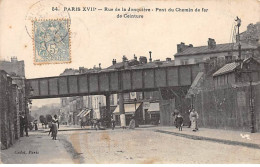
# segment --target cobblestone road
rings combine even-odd
[[[57,141],[51,140],[51,137],[47,133],[37,132],[31,133],[30,137],[21,139],[13,146],[10,149],[1,151],[1,157],[2,163],[87,163],[91,163],[95,164],[104,163],[142,163],[146,164],[155,163],[215,163],[219,164],[228,163],[260,163],[260,149],[237,145],[232,145],[215,142],[200,140],[195,140],[188,138],[173,135],[165,133],[161,133],[153,129],[149,129],[122,130],[124,129],[108,130],[102,130],[98,131],[92,130],[85,130],[81,131],[77,130],[59,132]],[[29,154],[29,151],[37,151],[39,154]],[[24,151],[28,154],[19,154],[18,151]]]

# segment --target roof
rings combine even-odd
[[[120,69],[124,67],[124,62],[120,62],[118,63],[114,63],[116,64],[112,65],[105,69]]]
[[[234,71],[239,65],[239,63],[233,62],[231,63],[229,63],[225,65],[218,70],[213,74],[213,77],[227,73]]]
[[[174,65],[174,61],[152,61],[154,62],[149,62],[144,64],[140,64],[135,66],[132,66],[131,69],[138,69],[153,68],[161,66],[160,67],[170,66]]]
[[[238,44],[231,43],[228,43],[224,44],[217,44],[215,48],[213,49],[209,49],[208,46],[193,47],[189,47],[184,50],[181,52],[175,54],[174,56],[180,56],[191,55],[206,54],[211,53],[226,52],[234,50],[234,51],[236,50],[237,52],[238,48]],[[249,44],[241,43],[241,49],[244,50],[255,49],[258,47],[250,45]]]
[[[233,71],[238,67],[241,65],[237,62],[233,62],[225,65],[213,74],[213,77],[228,73]],[[243,65],[248,63],[251,62],[257,63],[259,65],[260,63],[255,59],[251,57],[244,59],[241,66],[241,69]]]

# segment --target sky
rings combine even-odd
[[[77,68],[81,67],[90,68],[101,63],[102,68],[108,67],[112,64],[112,60],[122,61],[123,54],[132,60],[134,53],[137,57],[142,56],[149,56],[149,51],[152,51],[152,59],[157,59],[164,60],[168,57],[174,59],[173,55],[176,53],[177,45],[181,42],[195,46],[207,45],[208,38],[214,38],[217,44],[222,43],[229,43],[231,31],[234,25],[234,20],[238,15],[242,20],[241,31],[245,31],[248,24],[260,21],[260,1],[254,0],[249,0],[245,1],[239,0],[221,0],[215,1],[203,0],[181,1],[183,0],[169,1],[149,1],[145,0],[141,1],[88,1],[84,0],[70,1],[66,0],[58,1],[50,1],[26,0],[22,1],[16,0],[1,0],[0,5],[0,59],[10,60],[12,56],[25,61],[25,72],[26,78],[35,78],[52,76],[56,76],[63,72],[65,68]],[[69,17],[71,21],[70,31],[71,45],[70,49],[72,62],[67,64],[33,65],[34,55],[30,18],[27,16],[39,16],[37,15],[49,17]],[[124,14],[129,12],[119,12],[115,11],[109,12],[104,10],[91,12],[75,11],[65,12],[61,10],[65,7],[94,7],[104,9],[105,7],[114,8],[141,8],[141,7],[153,9],[160,8],[168,10],[168,8],[177,9],[175,8],[188,9],[203,8],[208,9],[208,12],[148,12],[130,13],[143,15],[144,19],[122,18],[116,18],[117,14]],[[53,99],[44,101],[35,100],[35,105],[39,106],[43,103],[53,102]],[[62,9],[58,12],[53,12],[51,8],[58,5]]]

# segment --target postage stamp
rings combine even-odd
[[[70,20],[68,19],[41,19],[39,20],[34,20],[32,21],[33,27],[32,29],[34,49],[34,64],[39,64],[37,65],[46,64],[54,64],[69,63],[71,62],[71,58],[70,47],[71,47],[70,40]]]

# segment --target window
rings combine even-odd
[[[188,63],[188,59],[185,59],[181,60],[181,65],[187,65]]]

